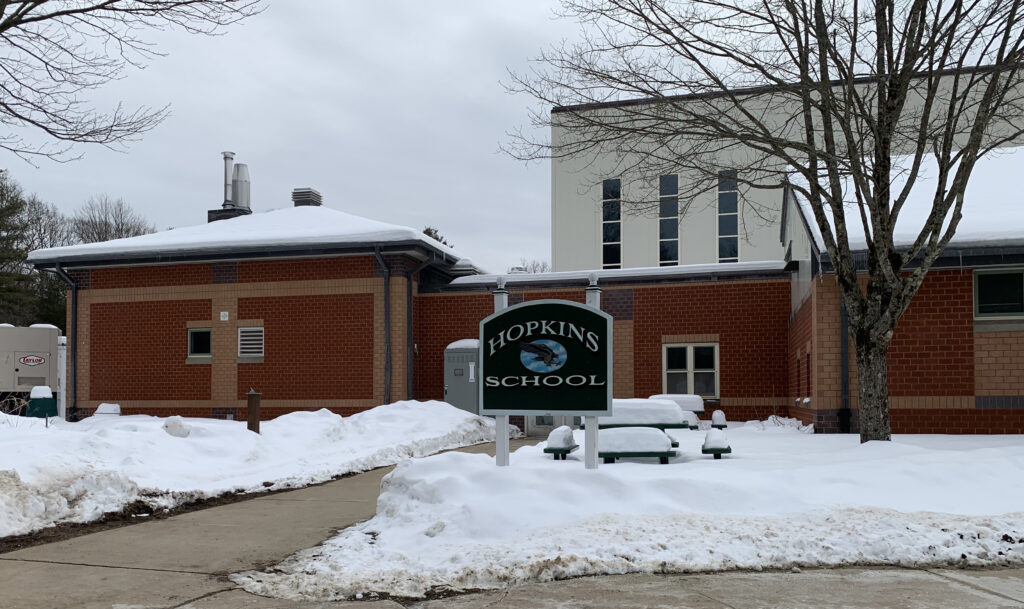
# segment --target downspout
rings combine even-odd
[[[77,356],[77,346],[78,292],[77,285],[61,267],[59,262],[55,267],[55,274],[68,285],[71,292],[71,313],[68,334],[70,368],[68,388],[68,405],[66,416],[68,420],[76,420]]]
[[[392,367],[391,358],[391,329],[390,284],[390,270],[381,255],[379,246],[374,248],[374,256],[383,273],[384,281],[384,325],[385,341],[384,345],[385,349],[385,386],[384,403],[387,404],[391,402],[390,397],[390,391]]]
[[[847,311],[845,305],[845,299],[841,296],[840,307],[840,320],[841,378],[841,403],[838,417],[839,433],[849,433],[851,420],[850,399],[849,356],[849,333]]]
[[[414,367],[415,347],[413,333],[414,328],[413,317],[413,277],[418,274],[423,270],[435,262],[431,259],[427,259],[407,274],[407,361],[407,399],[413,400],[415,396],[413,384],[414,384]]]

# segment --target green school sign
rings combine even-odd
[[[495,313],[480,322],[480,414],[497,415],[561,415],[594,416],[611,414],[612,394],[611,352],[612,342],[612,317],[600,310],[570,301],[542,300],[516,305]]]

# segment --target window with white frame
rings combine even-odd
[[[264,353],[264,327],[238,327],[238,357],[263,357]]]
[[[975,316],[980,317],[1024,317],[1024,270],[987,270],[985,271],[976,271],[974,277],[975,303]]]
[[[663,344],[663,392],[673,394],[696,394],[708,398],[717,398],[719,394],[719,385],[718,364],[719,360],[717,343],[696,343],[692,344]]]
[[[719,172],[718,191],[718,262],[738,262],[738,183],[736,170],[724,170]]]
[[[678,175],[666,175],[660,176],[659,185],[659,266],[671,266],[678,265],[679,261],[678,179]]]
[[[602,268],[609,269],[621,268],[621,179],[605,179],[602,184]]]

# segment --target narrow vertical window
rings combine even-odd
[[[737,262],[739,258],[738,253],[738,193],[737,174],[736,170],[719,171],[718,190],[718,262]]]
[[[609,269],[621,268],[621,183],[620,179],[608,179],[603,181],[602,194],[602,268]]]
[[[679,234],[678,213],[678,175],[665,175],[660,177],[659,190],[659,266],[673,266],[679,264],[679,243],[678,238]]]

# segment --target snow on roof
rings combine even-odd
[[[1009,148],[992,152],[977,161],[968,182],[961,220],[949,245],[955,247],[1024,245],[1024,191],[1015,176],[1024,169],[1024,148]],[[929,213],[937,185],[937,167],[933,156],[927,155],[922,164],[922,169],[900,214],[894,234],[895,246],[909,246],[914,242]],[[856,207],[849,204],[845,210],[851,250],[866,250],[866,240]],[[798,208],[805,217],[820,250],[825,251],[824,242],[808,202],[797,194]],[[906,176],[896,175],[893,180],[894,194],[906,184]],[[895,159],[895,164],[906,167],[909,163],[909,156]]]
[[[494,274],[459,277],[452,281],[451,285],[463,286],[494,285],[499,277],[506,279],[506,285],[544,283],[587,282],[592,274],[599,281],[615,280],[677,278],[697,275],[732,275],[782,271],[786,266],[786,261],[758,261],[752,262],[696,264],[667,267],[640,267],[636,268],[535,273],[519,273],[503,275]]]
[[[413,228],[381,222],[320,206],[299,206],[222,220],[196,226],[184,227],[141,236],[102,242],[31,251],[28,257],[29,262],[36,263],[195,254],[213,254],[309,246],[329,246],[402,242],[418,242],[459,259],[455,251]]]

